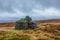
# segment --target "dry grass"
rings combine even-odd
[[[14,27],[2,27],[0,28],[0,31],[4,31],[9,33],[14,33],[19,35],[25,35],[25,36],[29,36],[30,37],[30,40],[60,40],[60,31],[56,29],[55,27],[51,27],[50,25],[47,25],[47,24],[40,24],[38,25],[38,28],[35,29],[33,30],[15,30]],[[19,36],[17,36],[18,38]],[[3,34],[5,34],[3,33]],[[46,25],[47,25],[47,26]],[[7,34],[7,33],[6,33]],[[8,35],[7,36],[8,36]],[[20,40],[20,39],[19,40]]]

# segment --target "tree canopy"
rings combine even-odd
[[[32,18],[28,16],[24,17],[26,18],[22,18],[18,21],[21,22],[28,22],[28,23],[32,21]]]
[[[21,19],[16,22],[16,27],[14,28],[19,29],[26,29],[33,28],[31,29],[36,28],[36,26],[34,22],[32,22],[32,18],[28,16],[26,16],[26,17]]]
[[[32,20],[32,18],[28,16],[26,16],[25,19],[26,21],[31,22]]]

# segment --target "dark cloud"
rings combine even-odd
[[[14,12],[14,9],[13,8],[19,9],[21,11],[28,12],[33,9],[32,8],[34,5],[34,1],[30,0],[0,0],[0,11],[3,11]]]
[[[60,0],[0,0],[0,11],[1,11],[14,12],[14,9],[12,8],[16,8],[20,10],[21,11],[25,12],[29,12],[33,9],[32,8],[36,7],[36,5],[40,6],[41,4],[44,8],[53,7],[58,8],[59,10],[60,6]]]
[[[54,7],[58,9],[60,9],[60,0],[36,0],[38,4],[40,4],[45,7],[47,8],[50,7]]]
[[[8,17],[7,20],[8,18],[11,17],[10,19],[12,19],[13,16],[15,17],[16,15],[20,17],[22,15],[23,17],[24,15],[28,15],[35,19],[36,18],[37,19],[36,14],[33,14],[32,17],[31,14],[32,14],[32,10],[36,9],[35,10],[38,10],[44,12],[45,9],[47,10],[48,9],[49,10],[48,8],[52,8],[51,10],[55,11],[55,10],[53,10],[55,8],[56,10],[58,10],[58,15],[59,15],[59,11],[60,11],[60,0],[0,0],[0,13],[1,15],[0,15],[0,18],[1,16],[6,15],[6,17],[5,18]],[[43,18],[43,16],[39,16],[39,15],[44,14],[45,14],[40,12],[40,14],[37,15],[38,16],[38,20],[40,17],[41,19],[45,19],[45,18]],[[6,15],[7,12],[8,16]],[[12,16],[9,16],[9,15],[12,15]],[[36,15],[33,17],[33,15]],[[47,16],[45,15],[44,17]],[[12,13],[14,13],[13,15]],[[48,17],[51,18],[51,17]],[[19,11],[21,11],[19,12]],[[19,16],[19,15],[21,15]],[[4,13],[3,12],[4,12]],[[49,13],[49,12],[48,12]],[[3,13],[3,14],[2,14]],[[19,13],[20,13],[20,14]],[[9,17],[8,16],[9,16]],[[54,17],[54,16],[53,17]],[[47,18],[47,17],[46,17]],[[2,18],[1,18],[2,19]],[[4,18],[3,19],[4,19]]]

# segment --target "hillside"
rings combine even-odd
[[[12,22],[8,23],[0,23],[0,25],[8,25],[9,23],[10,26],[5,26],[0,28],[0,40],[60,40],[60,28],[59,30],[60,26],[60,23],[59,25],[60,21],[60,20],[38,20],[37,22],[36,20],[37,26],[37,28],[32,30],[28,29],[30,30],[15,30],[15,26],[14,28],[15,24],[15,23]],[[59,22],[58,23],[58,21],[59,21]],[[13,26],[11,26],[11,25],[12,25]]]
[[[40,23],[60,23],[60,19],[50,19],[46,20],[38,20],[35,22],[39,24]]]
[[[37,25],[43,25],[47,26],[47,25],[51,27],[57,27],[55,28],[60,30],[60,19],[50,19],[48,20],[38,20],[36,21]]]
[[[0,40],[60,40],[60,31],[57,30],[53,28],[54,29],[50,28],[47,28],[47,30],[45,30],[45,26],[44,26],[41,24],[42,25],[38,26],[39,27],[33,30],[15,30],[14,27],[1,27],[0,30]]]
[[[4,23],[0,23],[0,27],[11,27],[15,26],[15,22],[8,22]]]

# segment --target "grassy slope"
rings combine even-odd
[[[25,35],[25,36],[28,35],[30,37],[30,40],[60,40],[59,38],[60,38],[60,32],[58,31],[59,35],[56,36],[53,32],[50,33],[46,31],[41,30],[43,28],[44,28],[41,24],[39,28],[33,30],[14,30],[14,27],[2,27],[0,28],[0,39],[4,40],[2,38],[4,38],[5,37],[5,39],[4,39],[5,40],[7,38],[11,39],[11,38],[16,38],[17,37],[17,38],[20,38],[19,36],[16,35]],[[1,36],[4,36],[4,37]],[[20,39],[17,39],[20,40]],[[1,34],[3,34],[1,35]],[[12,36],[14,36],[12,37]],[[23,40],[25,40],[23,39]],[[8,35],[7,34],[8,34]],[[6,37],[7,36],[7,37]],[[7,39],[8,40],[8,39]],[[13,39],[12,39],[13,40]],[[15,39],[14,40],[15,40]]]

